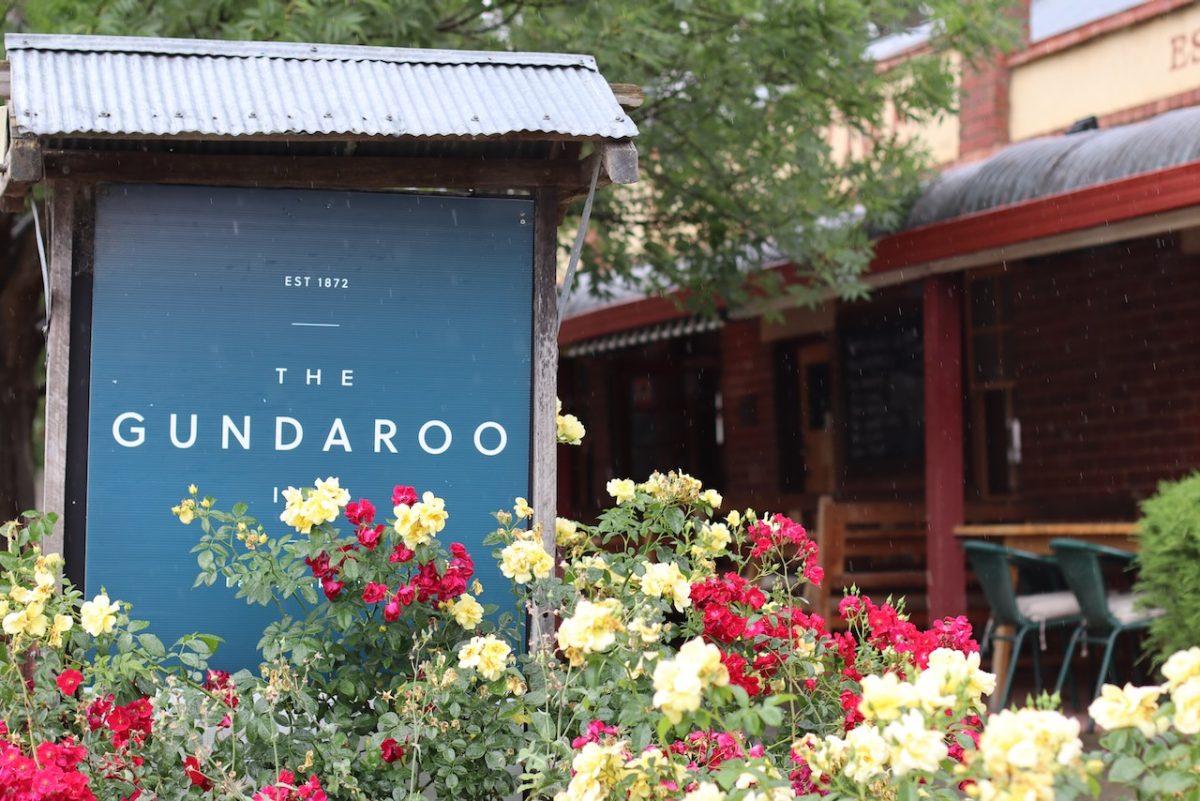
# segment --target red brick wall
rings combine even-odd
[[[759,508],[777,501],[779,489],[774,387],[770,345],[761,341],[758,319],[741,321],[731,321],[720,331],[722,372],[721,385],[725,442],[724,447],[724,486],[722,490],[729,500],[727,507],[752,505]]]
[[[1088,520],[1135,517],[1136,501],[1152,493],[1159,480],[1180,476],[1200,467],[1200,256],[1182,255],[1174,238],[1139,240],[1035,260],[1013,271],[1015,351],[1018,366],[1015,409],[1022,426],[1023,458],[1019,473],[1022,501],[1031,517]]]
[[[960,90],[960,109],[959,160],[972,161],[987,156],[1009,142],[1008,130],[1009,120],[1009,71],[1002,56],[989,63],[981,64],[979,70],[966,66],[963,71]]]
[[[1009,93],[1011,69],[1007,55],[1000,54],[980,63],[977,69],[964,62],[959,92],[959,161],[972,161],[986,157],[1009,143]],[[1029,12],[1030,0],[1018,0],[1008,10],[1017,23],[1019,44],[1023,47],[1029,44]]]

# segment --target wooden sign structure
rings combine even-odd
[[[567,203],[587,194],[597,172],[601,184],[637,181],[636,127],[625,112],[640,103],[640,90],[608,84],[589,56],[107,37],[9,34],[5,38],[11,81],[0,205],[22,209],[33,186],[44,184],[49,218],[48,346],[44,509],[62,515],[62,548],[72,578],[84,585],[89,533],[108,522],[97,481],[127,460],[167,472],[213,462],[234,479],[256,475],[252,458],[286,472],[287,458],[310,449],[295,471],[327,458],[340,465],[393,458],[410,469],[442,454],[479,462],[527,443],[528,493],[542,520],[554,520],[558,225]],[[526,420],[507,424],[482,407],[466,428],[452,417],[465,390],[410,412],[378,411],[359,423],[342,410],[365,378],[344,365],[275,364],[261,350],[202,344],[220,378],[237,358],[252,361],[260,386],[263,408],[185,407],[188,395],[156,396],[155,376],[170,371],[156,341],[189,330],[187,310],[148,288],[166,274],[221,275],[225,298],[240,295],[235,280],[270,279],[255,291],[346,290],[330,307],[322,298],[320,320],[273,320],[280,328],[234,338],[267,347],[343,335],[363,298],[352,291],[371,282],[373,296],[393,292],[378,282],[414,264],[415,274],[447,281],[444,339],[432,342],[421,331],[386,329],[378,348],[443,348],[440,364],[476,361],[453,332],[455,308],[470,306],[472,296],[451,294],[483,278],[492,253],[502,260],[528,245],[531,268],[527,352],[510,356],[528,367]],[[324,406],[318,431],[306,417],[305,396],[337,381],[342,407]],[[138,340],[138,308],[148,321],[170,316],[173,321],[146,327],[141,350],[100,353],[104,342]],[[125,386],[139,387],[146,402],[100,419],[98,415]],[[125,502],[156,507],[165,500],[156,497]],[[193,479],[184,470],[170,478],[182,486]],[[329,233],[309,236],[311,227],[329,223]],[[305,307],[311,296],[292,295],[293,306]],[[553,524],[545,529],[546,547],[553,549]],[[144,351],[148,367],[132,369]],[[132,492],[142,479],[129,474]],[[419,227],[404,234],[405,219]]]

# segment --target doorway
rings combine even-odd
[[[833,418],[830,353],[828,342],[816,342],[799,346],[796,356],[800,382],[800,415],[805,474],[805,493],[816,495],[832,493],[834,488]]]

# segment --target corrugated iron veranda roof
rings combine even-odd
[[[547,138],[627,139],[637,134],[636,126],[619,105],[592,57],[583,55],[428,50],[308,44],[21,34],[6,34],[5,43],[12,70],[12,105],[19,136],[123,135],[224,137],[310,135],[405,137],[493,137],[522,133],[545,134]]]
[[[1200,160],[1200,106],[1166,112],[1144,122],[1053,137],[1038,138],[1010,145],[984,160],[945,171],[926,187],[910,212],[904,228],[914,228],[1036,198],[1044,197]]]

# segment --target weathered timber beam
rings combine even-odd
[[[596,160],[601,160],[601,171],[597,183],[598,187],[613,184],[629,184],[636,183],[639,177],[637,152],[635,146],[628,140],[613,142],[606,142],[599,145],[596,151],[581,161],[577,161],[579,176],[577,188],[573,190],[563,190],[559,196],[560,205],[565,206],[582,197],[586,196]]]
[[[606,142],[600,145],[601,152],[604,160],[604,170],[614,184],[629,184],[636,183],[639,178],[638,153],[632,142],[627,140],[613,142]]]
[[[487,190],[553,188],[569,195],[587,187],[586,180],[581,178],[578,162],[528,159],[466,159],[444,158],[221,155],[204,155],[127,152],[49,151],[45,153],[46,176],[84,183],[113,182],[350,189],[417,187],[467,188]]]
[[[30,187],[39,182],[43,176],[42,150],[38,141],[33,139],[17,139],[12,141],[5,158],[3,166],[3,174],[0,178],[0,210],[11,212],[22,210]]]
[[[644,102],[645,96],[642,87],[636,84],[610,83],[610,88],[619,105],[627,110],[639,108]]]

